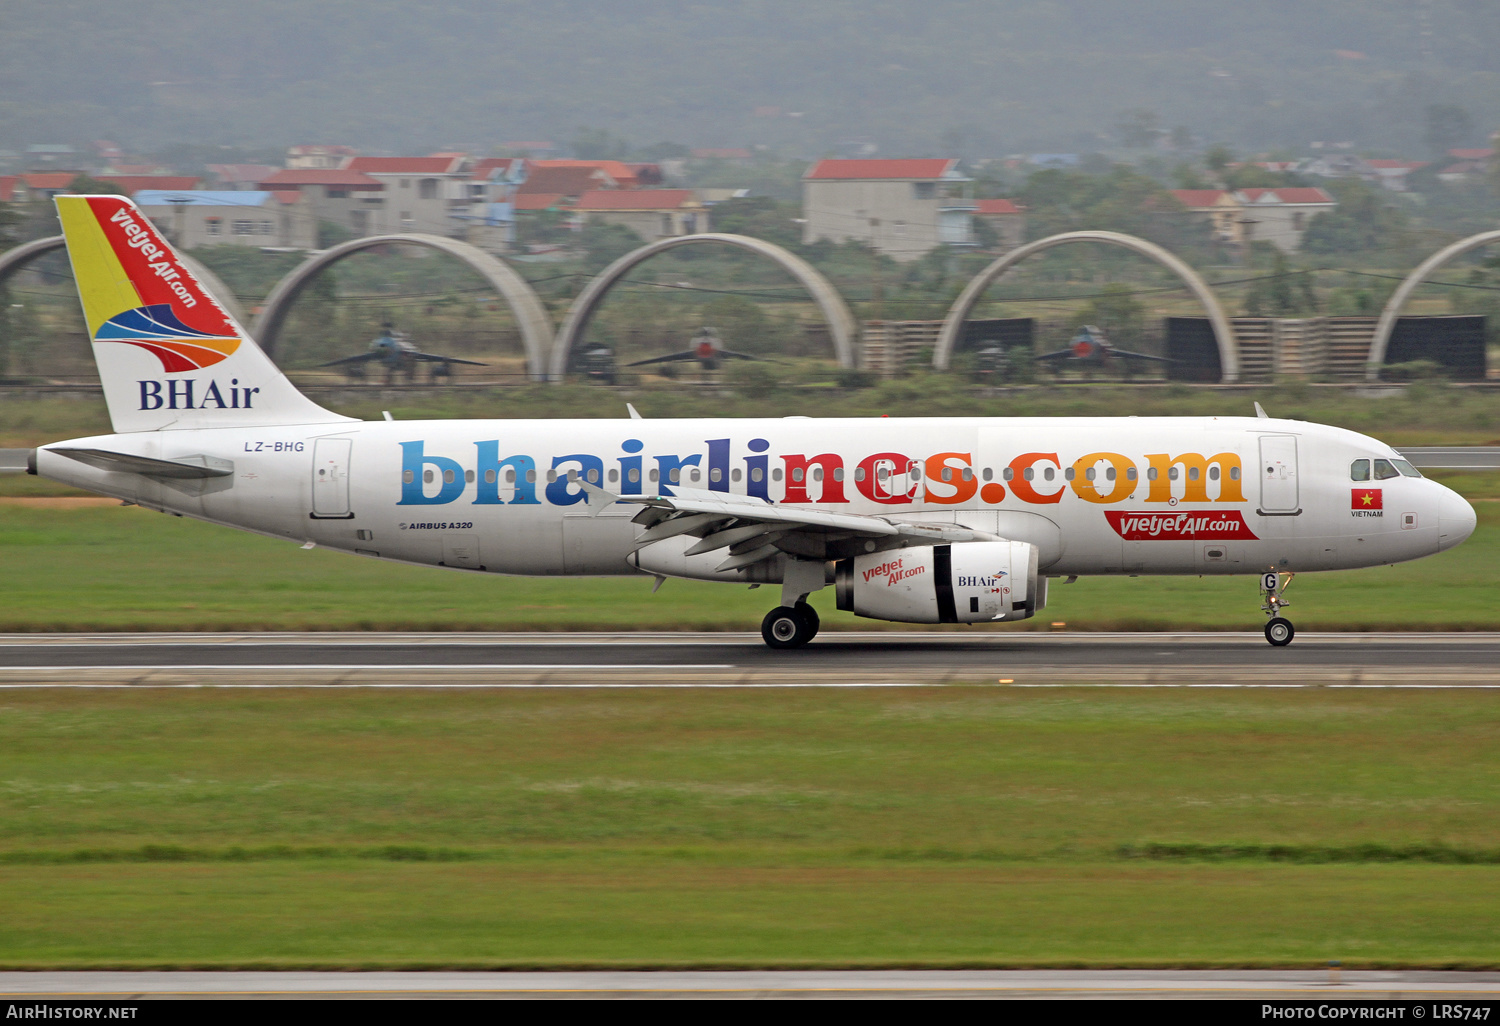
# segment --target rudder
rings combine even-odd
[[[335,422],[350,420],[320,407],[299,392],[208,290],[184,267],[177,254],[135,204],[125,196],[57,196],[56,202],[112,424],[117,432]]]

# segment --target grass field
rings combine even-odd
[[[530,691],[484,692],[7,691],[0,700],[0,965],[509,966],[538,965],[1323,965],[1500,965],[1500,721],[1490,692],[1029,690],[962,686],[874,691]]]
[[[134,508],[17,503],[0,499],[0,571],[4,578],[0,631],[287,629],[538,630],[755,629],[776,598],[773,591],[673,579],[652,596],[650,578],[549,579],[485,576],[384,563],[318,550]],[[1292,616],[1300,629],[1500,629],[1500,502],[1500,474],[1452,474],[1443,479],[1474,499],[1481,525],[1467,544],[1441,555],[1393,567],[1300,576],[1290,592]],[[993,630],[1038,629],[1062,621],[1072,629],[1258,629],[1262,621],[1253,576],[1226,578],[1085,578],[1072,585],[1053,584],[1047,609],[1037,619]],[[826,629],[880,629],[893,626],[835,611],[831,589],[813,595]]]

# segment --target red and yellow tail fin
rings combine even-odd
[[[298,392],[211,293],[183,265],[176,252],[130,199],[118,196],[58,196],[56,202],[111,418],[117,431],[220,427],[265,424],[323,423],[345,419],[321,409]]]

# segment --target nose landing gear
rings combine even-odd
[[[1295,575],[1287,572],[1284,581],[1278,572],[1272,570],[1261,575],[1260,586],[1263,598],[1262,609],[1270,618],[1263,629],[1267,640],[1272,646],[1281,647],[1289,645],[1295,635],[1295,628],[1289,620],[1280,615],[1281,609],[1290,603],[1282,596]]]

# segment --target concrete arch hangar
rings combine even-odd
[[[756,238],[731,234],[705,233],[664,239],[635,250],[618,259],[592,280],[574,301],[554,340],[549,375],[552,381],[561,381],[566,371],[572,348],[582,336],[594,312],[606,294],[627,273],[637,265],[661,252],[682,246],[708,244],[725,245],[748,251],[772,260],[789,273],[810,293],[828,323],[839,366],[854,369],[860,363],[857,345],[858,325],[853,313],[830,282],[808,263],[779,246]]]
[[[1383,308],[1372,341],[1367,359],[1366,376],[1367,381],[1378,381],[1384,364],[1390,339],[1402,310],[1416,288],[1437,269],[1455,258],[1477,249],[1500,243],[1500,229],[1476,234],[1447,246],[1428,257],[1401,282]]]
[[[61,235],[35,240],[13,248],[0,255],[0,283],[32,261],[50,252],[65,248],[65,238]],[[180,260],[187,269],[224,307],[238,323],[245,324],[245,314],[236,297],[220,279],[205,266],[188,255],[179,253]]]
[[[1239,349],[1228,316],[1207,283],[1186,263],[1161,246],[1128,234],[1104,231],[1072,231],[1058,234],[1023,245],[999,258],[971,281],[951,307],[940,330],[933,358],[934,369],[946,370],[967,319],[987,288],[1018,263],[1039,252],[1061,245],[1079,242],[1092,242],[1119,246],[1154,260],[1174,273],[1188,286],[1205,310],[1213,328],[1221,362],[1221,382],[1236,383],[1240,373]]]
[[[540,380],[545,373],[547,355],[552,343],[551,322],[540,299],[521,275],[497,258],[466,242],[425,233],[409,233],[366,237],[349,241],[312,256],[280,280],[269,294],[251,332],[263,350],[274,358],[275,344],[292,304],[309,282],[324,269],[357,252],[386,245],[414,245],[433,249],[458,258],[480,273],[505,301],[515,316],[523,340],[529,376]]]

